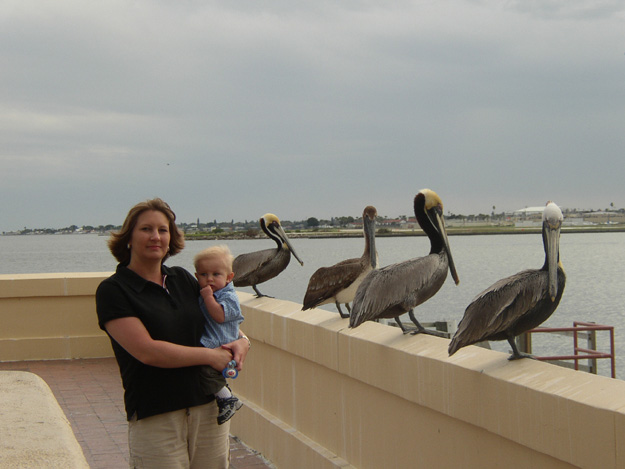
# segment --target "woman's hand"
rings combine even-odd
[[[239,371],[241,371],[248,352],[251,348],[251,344],[248,338],[243,334],[239,339],[229,343],[222,346],[222,348],[226,349],[232,353],[233,359],[237,362],[236,369]]]
[[[214,349],[205,349],[210,351],[211,362],[207,364],[211,366],[211,367],[220,372],[226,368],[231,360],[234,359],[233,354],[229,349],[222,347],[218,347]]]

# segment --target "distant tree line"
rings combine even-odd
[[[184,233],[209,233],[218,234],[235,231],[249,237],[256,237],[260,232],[258,220],[248,220],[236,222],[234,220],[219,222],[215,220],[203,223],[198,218],[195,223],[179,223],[178,225]],[[280,222],[286,230],[296,230],[319,229],[320,227],[343,228],[360,221],[360,217],[345,216],[320,219],[313,217],[297,221],[284,220]],[[3,234],[61,234],[92,233],[103,234],[121,229],[121,225],[107,225],[96,226],[86,225],[81,226],[73,225],[62,228],[29,228],[9,233],[3,232]],[[475,215],[465,215],[448,212],[445,217],[450,220],[459,220],[471,222],[478,221],[489,221],[504,220],[511,213],[496,212],[496,207],[492,206],[491,214],[483,213]],[[617,214],[625,214],[625,209],[614,209],[614,203],[610,203],[610,208],[595,210],[562,209],[566,217],[576,213],[588,213],[605,212]],[[411,217],[400,215],[395,219],[406,221]],[[389,219],[385,216],[378,216],[378,221],[382,222]]]

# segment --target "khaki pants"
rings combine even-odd
[[[170,469],[190,469],[194,468],[225,469],[229,468],[229,421],[219,426],[217,422],[218,409],[215,401],[208,404],[145,418],[137,421],[136,416],[129,422],[128,435],[131,468]]]

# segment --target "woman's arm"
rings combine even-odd
[[[233,358],[237,364],[236,368],[238,371],[242,371],[242,366],[246,358],[247,354],[251,347],[251,343],[247,337],[244,333],[240,331],[239,339],[224,345],[222,347],[232,352]]]
[[[108,321],[104,325],[107,331],[114,340],[136,359],[147,365],[163,368],[175,368],[198,365],[209,365],[215,369],[220,370],[224,369],[233,357],[230,349],[220,348],[212,349],[199,346],[193,347],[180,345],[169,342],[153,339],[141,321],[135,317],[125,317]]]

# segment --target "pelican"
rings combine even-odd
[[[414,315],[414,308],[423,303],[436,294],[443,284],[449,271],[457,285],[459,281],[451,254],[443,219],[443,205],[439,196],[433,190],[423,189],[414,197],[414,210],[417,221],[430,240],[431,248],[429,255],[395,264],[370,272],[359,286],[353,301],[349,327],[356,327],[366,321],[393,317],[404,333],[408,333],[398,317],[408,311],[411,320],[418,328],[413,334],[419,333],[438,334],[427,330],[418,322]]]
[[[350,309],[349,304],[353,299],[359,284],[371,270],[377,268],[377,253],[375,247],[375,219],[378,211],[372,206],[366,206],[363,212],[363,229],[365,241],[365,248],[361,257],[344,260],[330,267],[323,267],[319,269],[311,276],[303,302],[303,311],[317,306],[334,302],[342,318],[348,318],[349,314],[344,314],[340,307],[340,303],[344,304],[349,313]]]
[[[303,262],[299,257],[293,248],[280,224],[278,217],[270,213],[266,213],[260,220],[261,229],[272,239],[276,242],[277,248],[258,251],[242,254],[236,257],[233,262],[233,270],[235,274],[233,280],[234,286],[241,287],[248,286],[252,286],[258,297],[268,296],[263,294],[258,290],[257,285],[275,277],[288,266],[292,253],[303,267]]]
[[[507,340],[512,348],[512,354],[508,360],[513,360],[531,356],[519,352],[514,340],[516,336],[536,327],[549,318],[558,306],[564,290],[566,277],[559,256],[559,238],[563,217],[561,210],[554,202],[548,202],[543,212],[542,235],[545,254],[545,261],[541,269],[529,269],[500,280],[478,295],[467,308],[448,349],[450,356],[462,347],[483,341]]]

